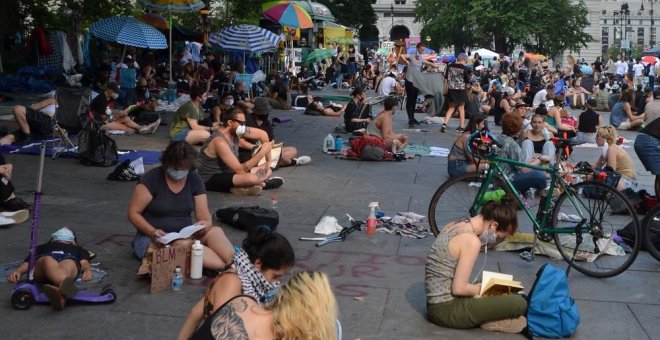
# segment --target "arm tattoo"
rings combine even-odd
[[[243,339],[247,340],[249,338],[242,319],[238,314],[247,311],[247,303],[241,299],[237,299],[227,304],[217,311],[213,318],[211,326],[211,332],[215,339],[234,339],[239,340]]]

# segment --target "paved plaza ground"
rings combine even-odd
[[[438,186],[448,178],[446,157],[422,157],[400,162],[364,162],[340,160],[321,151],[323,138],[342,122],[341,118],[303,116],[301,112],[289,113],[276,111],[270,116],[291,115],[295,120],[275,127],[276,136],[313,159],[308,166],[278,169],[276,174],[286,180],[283,187],[258,197],[242,197],[209,192],[210,211],[236,204],[271,206],[271,194],[278,194],[280,221],[278,231],[288,237],[296,251],[297,263],[294,270],[313,269],[328,272],[338,300],[345,339],[494,339],[523,338],[519,335],[497,334],[479,330],[455,330],[438,327],[427,322],[423,279],[425,258],[433,237],[419,240],[378,233],[370,238],[365,232],[351,234],[345,242],[331,244],[318,248],[311,242],[297,241],[300,236],[313,236],[313,228],[323,215],[336,216],[343,225],[347,213],[358,219],[367,218],[369,201],[379,201],[382,210],[391,215],[404,210],[425,214],[431,197]],[[0,339],[174,339],[191,306],[199,299],[210,280],[188,281],[182,291],[150,294],[148,283],[135,278],[139,263],[132,255],[130,243],[135,231],[126,218],[127,203],[134,184],[109,181],[105,179],[111,168],[87,168],[72,159],[46,159],[40,240],[45,242],[51,233],[65,225],[77,230],[82,245],[99,254],[95,260],[108,273],[102,284],[111,284],[119,297],[115,303],[107,305],[73,305],[58,313],[47,306],[36,306],[24,311],[13,310],[10,301],[10,284],[0,282]],[[613,279],[594,279],[572,270],[569,279],[571,292],[579,307],[582,320],[574,339],[660,339],[660,295],[657,286],[660,279],[660,264],[643,251],[629,270]],[[550,259],[539,257],[533,262],[522,261],[516,253],[489,252],[485,269],[511,273],[530,288],[538,268]],[[30,221],[0,230],[0,264],[24,258],[28,250]],[[19,196],[29,201],[36,184],[38,157],[25,155],[7,155],[8,160],[14,164],[14,180]],[[155,135],[115,137],[121,149],[163,150],[167,141],[167,127],[162,126]],[[411,143],[449,148],[457,135],[454,131],[440,135],[439,127],[422,125],[429,132],[409,132]],[[629,152],[637,169],[641,188],[651,189],[653,181],[630,147]],[[576,149],[574,159],[594,160],[597,154],[595,149]],[[230,228],[224,228],[233,244],[240,244],[246,233]],[[405,112],[399,111],[395,116],[395,129],[407,128]],[[521,219],[521,231],[530,231],[530,221]],[[623,132],[624,137],[634,140],[635,132]],[[564,261],[552,261],[557,267],[566,268]]]

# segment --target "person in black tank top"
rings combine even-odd
[[[595,143],[595,136],[597,127],[602,125],[602,118],[595,110],[597,103],[595,99],[589,99],[586,104],[587,110],[581,113],[579,117],[578,116],[577,127],[578,131],[576,140],[580,143]]]
[[[537,159],[541,160],[543,164],[554,163],[556,149],[554,145],[550,140],[554,135],[545,129],[545,116],[537,113],[532,116],[531,125],[531,130],[525,130],[522,135],[524,140],[520,142],[524,158],[528,162]]]

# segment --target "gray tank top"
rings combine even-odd
[[[457,259],[452,256],[448,247],[449,242],[454,236],[465,233],[471,233],[472,231],[461,228],[457,228],[445,233],[443,232],[438,235],[429,252],[425,268],[425,287],[428,304],[436,304],[450,301],[454,299],[451,291],[451,287],[453,278],[457,264]]]
[[[203,152],[215,138],[223,138],[231,148],[234,155],[238,158],[239,140],[237,136],[232,136],[232,143],[230,143],[226,136],[220,131],[215,131],[204,143],[199,154],[200,160],[200,165],[198,173],[206,183],[214,174],[233,173],[235,172],[230,168],[218,157],[210,157]]]

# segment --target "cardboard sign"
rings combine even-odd
[[[171,281],[174,275],[175,267],[180,267],[185,278],[189,278],[189,266],[191,255],[191,245],[183,245],[181,246],[170,246],[157,249],[153,252],[151,276],[151,293],[154,293],[171,289]]]

